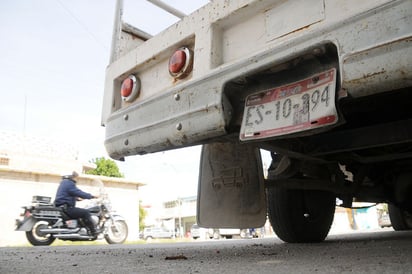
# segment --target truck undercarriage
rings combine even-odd
[[[409,107],[412,100],[412,90],[408,87],[365,97],[356,98],[346,95],[338,99],[337,105],[342,123],[327,131],[321,131],[316,134],[303,133],[299,135],[285,136],[267,141],[256,140],[243,145],[271,151],[272,163],[268,170],[268,174],[264,182],[267,198],[268,214],[275,231],[280,238],[288,242],[303,242],[322,241],[326,236],[332,223],[337,197],[341,202],[340,206],[351,208],[353,201],[379,203],[388,203],[393,226],[397,230],[411,229],[412,195],[412,112]],[[243,90],[261,90],[273,84],[273,79],[286,79],[281,75],[298,75],[302,72],[292,70],[272,73],[267,71],[226,84],[225,93],[232,106],[233,116],[238,118],[229,126],[228,131],[233,131],[232,141],[227,135],[223,141],[224,147],[237,142],[244,103],[239,93]],[[208,180],[202,179],[199,184],[207,184]],[[229,177],[222,173],[225,181]],[[254,165],[250,160],[247,165]],[[323,67],[318,64],[313,67]],[[213,161],[209,155],[208,160]]]
[[[202,144],[202,149],[198,188],[198,224],[203,227],[246,228],[262,226],[268,216],[277,235],[286,242],[319,242],[327,236],[333,219],[337,198],[343,207],[351,208],[354,201],[388,203],[392,224],[395,230],[412,229],[412,92],[411,1],[389,0],[335,3],[327,0],[305,1],[275,1],[265,0],[219,1],[215,0],[153,38],[118,21],[115,32],[111,64],[107,71],[102,123],[106,128],[106,148],[113,159]],[[264,177],[260,149],[271,151],[272,163]],[[292,12],[300,20],[290,20]]]

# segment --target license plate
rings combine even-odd
[[[337,123],[338,118],[335,103],[336,69],[332,69],[325,72],[319,73],[300,81],[260,92],[250,95],[246,98],[244,112],[240,134],[240,140],[250,140],[266,138],[285,135],[327,126]]]

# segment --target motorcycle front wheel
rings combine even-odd
[[[26,231],[26,237],[29,242],[34,246],[47,246],[52,244],[55,240],[55,238],[50,234],[46,234],[41,232],[41,229],[48,228],[49,226],[48,222],[42,221],[37,221],[34,225],[30,231]]]
[[[108,226],[107,231],[104,237],[108,244],[120,244],[124,243],[128,235],[128,227],[125,221],[121,220],[115,220]]]

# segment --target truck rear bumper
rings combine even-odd
[[[216,80],[206,80],[192,87],[188,86],[177,91],[172,91],[162,96],[128,108],[111,115],[106,124],[106,137],[105,146],[110,156],[115,159],[120,159],[125,156],[148,153],[186,146],[193,145],[205,139],[220,136],[226,133],[225,126],[231,118],[230,106],[220,91],[221,90],[211,86],[211,82],[216,84]]]
[[[111,114],[105,122],[106,130],[105,146],[110,156],[116,160],[126,156],[160,151],[203,143],[210,139],[227,134],[227,127],[232,118],[232,107],[223,92],[224,84],[242,75],[249,75],[264,68],[274,67],[299,57],[304,52],[323,44],[334,44],[337,50],[338,70],[340,80],[338,84],[340,88],[345,89],[352,97],[360,97],[404,87],[412,86],[412,6],[409,1],[394,1],[377,8],[380,10],[371,10],[340,22],[332,22],[322,27],[318,26],[299,36],[294,35],[290,40],[274,41],[264,49],[248,57],[235,62],[231,62],[210,70],[208,74],[200,79],[194,78],[180,86],[176,86],[159,96],[150,98],[139,104],[132,105]]]

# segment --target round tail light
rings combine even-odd
[[[182,47],[178,49],[172,54],[172,55],[169,60],[169,71],[170,75],[176,79],[180,79],[185,77],[192,71],[193,59],[193,55],[190,49],[186,47]]]
[[[140,82],[139,78],[138,78],[133,75],[131,75],[124,79],[122,83],[120,92],[123,100],[127,102],[131,102],[137,98],[140,92]]]

